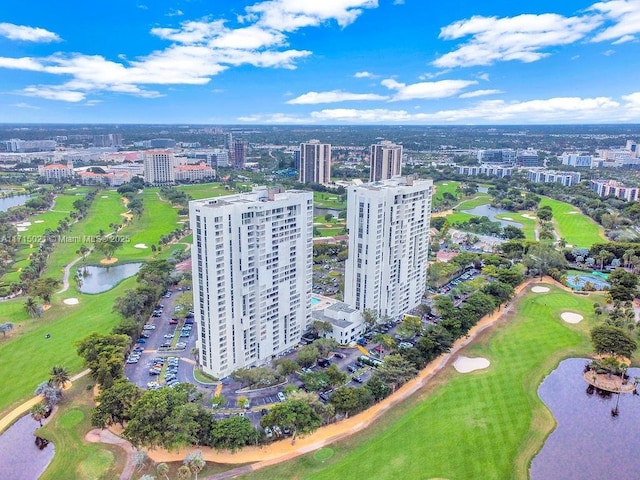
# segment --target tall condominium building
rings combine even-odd
[[[370,181],[372,182],[384,180],[401,175],[401,167],[403,147],[388,141],[383,141],[377,144],[371,145],[370,150],[371,167],[370,174]]]
[[[252,192],[190,202],[190,220],[194,235],[194,244],[192,249],[194,312],[198,333],[199,360],[205,372],[218,377],[225,377],[237,369],[261,364],[296,345],[311,321],[312,264],[313,260],[313,193],[294,190],[286,192],[261,186]]]
[[[144,181],[150,184],[154,185],[171,184],[175,182],[175,175],[174,171],[175,163],[174,157],[172,151],[158,150],[153,150],[144,152]]]
[[[330,183],[331,167],[331,144],[323,144],[318,140],[312,140],[305,143],[301,143],[300,148],[300,172],[299,179],[301,183],[311,183],[326,184]]]
[[[389,180],[348,187],[347,224],[349,235],[349,255],[346,263],[345,302],[360,311],[371,309],[381,315],[396,319],[406,312],[419,305],[425,290],[426,282],[431,204],[433,180],[419,180],[413,177],[395,177]]]
[[[233,167],[236,168],[241,169],[245,167],[247,151],[247,144],[244,140],[235,138],[233,141],[232,148],[232,157]]]

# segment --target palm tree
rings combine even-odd
[[[38,305],[32,297],[28,297],[24,304],[24,307],[30,317],[34,318],[35,317],[39,317],[40,315],[40,310]]]
[[[38,421],[40,426],[42,426],[42,421],[45,417],[46,413],[46,409],[42,403],[37,403],[37,404],[33,406],[30,410],[31,417],[35,420]]]
[[[162,462],[164,463],[160,463],[156,466],[156,470],[158,474],[158,475],[162,475],[168,480],[169,480],[168,475],[167,475],[169,471],[169,467],[166,463]]]
[[[189,454],[188,454],[184,461],[185,465],[195,474],[195,480],[197,480],[199,472],[205,467],[206,463],[203,458],[201,451],[198,450]]]
[[[188,480],[191,476],[191,471],[188,466],[184,465],[182,465],[177,471],[177,476],[178,480]]]
[[[57,388],[63,388],[66,383],[70,380],[69,372],[65,367],[61,366],[54,366],[50,372],[50,379],[49,381],[51,385]]]

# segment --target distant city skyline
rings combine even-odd
[[[59,4],[39,0],[7,4],[0,18],[0,122],[55,123],[328,124],[515,124],[640,123],[640,0],[507,2],[500,0],[490,2],[403,0],[283,0],[206,2],[201,0],[84,2],[62,8]]]

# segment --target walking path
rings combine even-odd
[[[120,476],[120,480],[130,480],[134,472],[135,467],[134,460],[134,454],[137,453],[137,449],[131,445],[128,441],[106,429],[93,429],[87,433],[84,437],[86,441],[94,443],[103,443],[117,445],[125,451],[126,457],[126,461],[124,469]]]
[[[11,411],[6,415],[0,419],[0,434],[2,432],[30,410],[33,406],[41,402],[43,398],[40,394],[23,403]],[[90,373],[89,368],[71,377],[68,383],[65,387],[65,389],[69,388],[74,381]]]
[[[508,308],[486,316],[471,329],[466,337],[459,339],[452,347],[450,352],[442,355],[433,361],[415,378],[405,384],[386,399],[367,410],[347,419],[323,427],[303,438],[297,438],[294,445],[288,440],[282,440],[263,447],[247,447],[236,453],[220,452],[210,448],[200,448],[205,460],[225,464],[239,464],[254,463],[209,478],[209,480],[217,480],[229,478],[291,459],[318,449],[347,437],[369,426],[390,408],[407,398],[426,385],[434,375],[445,367],[451,358],[472,341],[482,332],[502,319]],[[150,458],[156,462],[182,461],[189,452],[185,450],[170,452],[163,450],[152,450],[148,452]],[[514,299],[519,298],[533,282],[538,284],[539,280],[530,279],[517,287]]]
[[[60,294],[66,292],[69,288],[70,284],[69,283],[69,278],[71,269],[78,261],[82,260],[82,257],[78,257],[71,262],[66,266],[64,270],[63,281],[63,285],[62,289],[57,292],[56,293],[56,294]]]

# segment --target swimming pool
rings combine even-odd
[[[321,302],[321,300],[319,298],[313,297],[311,299],[311,306],[317,305],[317,304]]]

